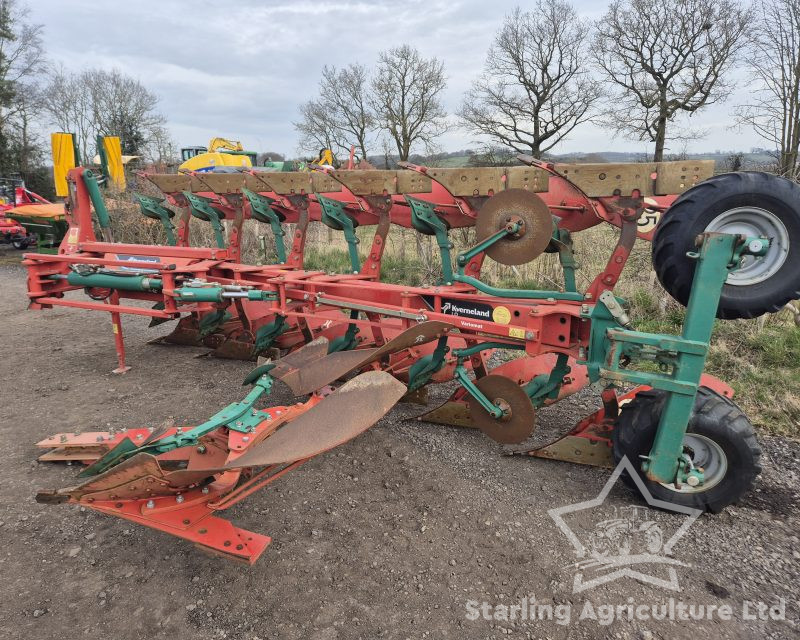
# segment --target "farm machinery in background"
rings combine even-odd
[[[515,454],[610,466],[627,456],[657,499],[716,512],[747,493],[759,471],[759,450],[749,420],[731,400],[732,388],[703,371],[715,318],[753,317],[779,308],[800,294],[800,186],[759,172],[712,175],[713,164],[695,161],[651,164],[551,165],[524,156],[522,167],[442,169],[408,165],[397,171],[319,169],[310,173],[242,171],[148,176],[165,197],[139,197],[143,214],[164,224],[168,246],[130,245],[113,242],[108,213],[87,169],[69,170],[69,229],[58,255],[27,254],[28,294],[33,310],[64,306],[110,313],[121,372],[126,370],[121,314],[143,315],[157,322],[179,320],[172,341],[213,346],[216,355],[249,359],[267,355],[243,380],[252,390],[201,424],[185,427],[53,435],[38,444],[48,450],[41,459],[87,462],[79,486],[38,493],[39,502],[77,504],[179,536],[216,553],[253,563],[271,541],[268,537],[237,528],[217,514],[307,461],[365,431],[405,396],[418,396],[428,383],[457,381],[455,394],[420,418],[430,422],[476,427],[496,442],[519,445]],[[653,263],[660,282],[687,309],[681,336],[636,331],[624,302],[613,293],[637,238],[653,241]],[[434,237],[441,256],[443,279],[437,286],[419,287],[381,283],[381,262],[392,223]],[[602,407],[548,446],[530,448],[537,411],[591,384],[599,386]],[[545,252],[557,253],[563,272],[563,286],[552,290],[502,289],[480,279],[486,257],[510,266],[530,262]],[[349,273],[337,275],[303,269],[305,238],[310,223],[320,222],[344,235],[351,264]],[[571,236],[603,222],[620,231],[604,269],[579,291]],[[275,242],[276,264],[255,266],[241,263],[241,230],[248,219],[269,225]],[[279,380],[303,401],[286,406],[256,407]],[[191,246],[190,218],[210,224],[216,238],[214,247]],[[475,226],[476,245],[455,255],[448,234],[454,229]],[[374,237],[363,261],[355,232],[356,227],[374,226]],[[498,350],[520,356],[493,367],[490,356]]]
[[[212,171],[221,167],[252,167],[257,165],[257,152],[246,151],[240,141],[234,141],[223,138],[217,137],[211,139],[207,147],[187,147],[181,149],[181,163],[177,169],[182,172],[186,171],[203,172]]]
[[[20,178],[0,179],[0,240],[12,244],[15,249],[21,250],[33,247],[40,251],[56,251],[68,227],[63,205],[53,203],[26,188],[24,181]]]

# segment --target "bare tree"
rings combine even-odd
[[[751,125],[758,135],[773,145],[777,155],[778,173],[795,180],[798,176],[798,153],[800,149],[800,0],[762,0],[757,6],[756,19],[751,27],[751,46],[746,59],[754,85],[750,103],[737,106],[736,113],[739,124]]]
[[[162,132],[165,119],[157,110],[158,97],[150,91],[135,78],[128,76],[117,70],[109,71],[96,69],[85,72],[85,81],[91,90],[94,124],[98,135],[112,135],[120,137],[123,153],[143,156],[154,135]]]
[[[401,161],[406,161],[415,145],[422,144],[430,151],[435,139],[447,130],[446,114],[440,98],[446,84],[443,63],[435,58],[424,59],[418,50],[408,45],[404,45],[380,52],[376,73],[371,85],[370,103],[380,127],[385,130],[395,144]]]
[[[310,101],[301,106],[301,120],[293,125],[301,135],[301,146],[304,150],[316,152],[320,147],[329,148],[343,154],[349,153],[350,146],[354,145],[359,151],[362,158],[366,158],[370,133],[374,130],[375,122],[367,103],[368,75],[366,67],[356,63],[341,69],[325,65],[319,85],[318,98]]]
[[[459,113],[467,128],[477,134],[486,136],[499,145],[539,157],[563,140],[576,126],[590,118],[593,106],[600,96],[599,84],[590,77],[585,67],[586,42],[590,29],[589,23],[579,18],[572,6],[565,0],[538,0],[530,12],[522,12],[518,7],[507,16],[488,53],[484,71],[466,95]]]
[[[79,148],[84,159],[90,157],[90,149],[94,148],[96,135],[120,136],[123,154],[146,156],[157,161],[166,160],[165,155],[173,153],[168,147],[173,146],[165,127],[165,119],[157,110],[158,98],[137,80],[117,70],[90,69],[77,74],[67,72],[62,68],[57,68],[50,74],[48,82],[42,93],[42,106],[50,121],[64,131],[74,133],[78,139]]]
[[[708,105],[727,98],[730,89],[723,78],[734,61],[737,48],[750,21],[750,10],[731,0],[614,0],[603,17],[597,22],[594,43],[594,57],[606,79],[618,89],[611,92],[603,123],[616,132],[635,139],[653,142],[655,146],[653,157],[655,161],[662,161],[667,140],[680,137],[668,131],[668,124],[679,114],[691,114]]]
[[[92,102],[92,93],[82,74],[69,73],[60,65],[49,74],[45,87],[41,92],[41,105],[49,122],[62,131],[72,133],[77,139],[76,143],[82,158],[86,160],[89,156],[89,149],[94,147],[95,126]]]
[[[298,147],[302,150],[315,153],[319,149],[340,149],[340,145],[335,142],[333,137],[336,125],[330,113],[324,107],[319,100],[311,100],[300,106],[301,121],[294,123],[294,127],[301,135]]]
[[[28,7],[16,0],[0,0],[0,172],[18,169],[21,162],[27,165],[32,159],[34,139],[31,135],[31,120],[37,104],[31,99],[36,75],[43,69],[45,59],[42,38],[42,26],[28,23]]]

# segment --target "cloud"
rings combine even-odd
[[[381,49],[408,42],[426,54],[444,60],[449,85],[443,99],[448,110],[454,112],[471,80],[481,71],[486,51],[503,17],[518,3],[507,0],[484,2],[479,0],[329,1],[218,1],[140,0],[134,3],[98,3],[87,0],[38,0],[30,3],[32,20],[44,24],[49,59],[75,71],[90,66],[117,68],[136,77],[160,97],[160,106],[179,145],[204,144],[215,135],[241,140],[247,148],[295,153],[298,141],[292,125],[301,103],[313,97],[323,64],[340,66],[357,61],[371,66]],[[710,126],[710,138],[689,148],[737,147],[744,148],[760,143],[748,133],[735,137],[721,124],[728,121],[729,104],[714,106],[693,120],[693,126]],[[623,140],[609,141],[608,134],[589,124],[577,129],[559,151],[589,151],[613,148],[644,150],[644,145]],[[472,145],[471,135],[457,129],[442,137],[442,148],[457,149]],[[586,17],[596,18],[602,11],[602,4],[584,0],[575,4]]]

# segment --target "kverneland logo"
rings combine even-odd
[[[471,306],[463,306],[453,302],[447,302],[442,305],[441,312],[445,314],[454,315],[465,316],[484,319],[491,319],[491,308],[488,307],[482,308]]]

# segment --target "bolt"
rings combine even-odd
[[[136,437],[137,439],[141,439],[143,437],[142,434],[137,434]]]
[[[236,426],[242,426],[243,424],[243,422],[241,421],[237,421],[236,424]]]
[[[529,340],[535,339],[534,338],[534,332],[530,331],[527,331],[525,334],[525,338]]]
[[[182,495],[178,494],[176,497],[176,501],[177,503],[181,503],[184,501],[184,497]]]
[[[205,454],[206,452],[206,447],[203,445],[201,445],[197,447],[196,450],[198,454]]]
[[[155,504],[153,500],[148,500],[146,504],[146,508],[151,509],[155,507]]]
[[[210,493],[208,487],[204,487],[201,489],[201,493],[206,494]]]
[[[242,439],[243,442],[248,442],[250,438],[248,437],[250,436],[244,436]]]

